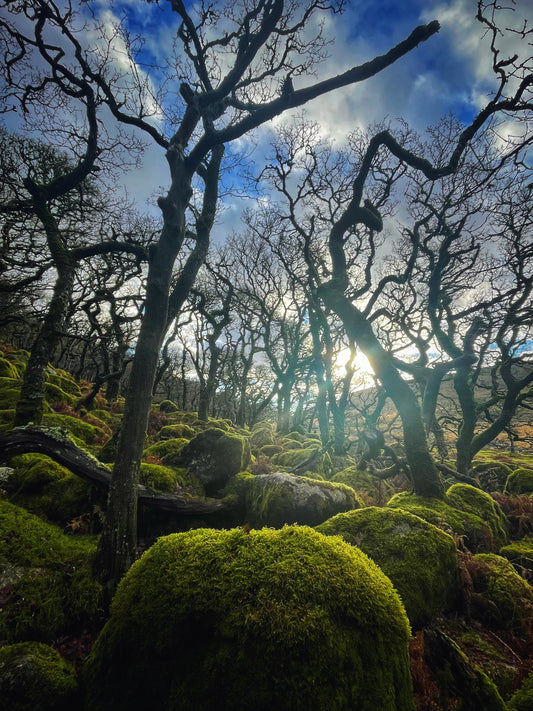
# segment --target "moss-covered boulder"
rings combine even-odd
[[[247,478],[242,482],[245,516],[246,522],[255,527],[267,526],[280,527],[288,523],[296,523],[315,526],[337,514],[357,508],[361,505],[352,489],[344,485],[277,472],[270,474],[262,474],[251,478]]]
[[[217,428],[209,428],[195,436],[181,451],[178,464],[188,469],[204,487],[207,495],[211,495],[223,488],[230,478],[239,472],[245,470],[250,461],[251,455],[248,439],[240,435],[223,431]]]
[[[86,422],[79,418],[68,415],[62,415],[53,413],[43,415],[43,426],[48,427],[58,427],[66,430],[75,438],[88,445],[96,444],[107,439],[108,434],[102,429]]]
[[[505,488],[506,493],[514,495],[529,494],[533,493],[533,469],[523,467],[515,470],[509,475],[506,481]]]
[[[179,439],[183,438],[189,440],[193,438],[197,433],[190,425],[182,423],[176,423],[178,424],[164,425],[159,431],[157,435],[157,440]]]
[[[0,639],[12,642],[34,639],[46,642],[54,642],[59,634],[76,630],[99,619],[102,597],[101,586],[93,579],[91,568],[97,543],[93,537],[65,535],[55,526],[44,522],[36,516],[4,500],[0,500],[0,587],[3,597],[2,613],[0,617]]]
[[[6,711],[68,711],[79,706],[78,687],[74,666],[61,657],[57,651],[43,643],[27,642],[0,647],[0,705]]]
[[[478,564],[472,575],[474,595],[472,602],[472,614],[485,624],[497,629],[509,630],[520,633],[530,630],[533,624],[533,587],[517,573],[513,566],[506,558],[493,554],[478,554],[473,557]]]
[[[309,448],[294,448],[286,450],[272,456],[272,464],[281,471],[288,471],[297,468],[305,462],[306,468],[321,473],[322,457],[320,453],[320,446],[318,442],[317,445]]]
[[[197,530],[161,538],[131,569],[122,581],[113,600],[110,618],[94,647],[84,669],[87,711],[102,711],[120,708],[219,711],[347,711],[412,711],[413,705],[407,646],[409,635],[408,620],[391,583],[371,560],[336,537],[326,537],[308,528],[286,527],[281,530]]]
[[[529,536],[518,541],[514,541],[500,549],[500,555],[508,559],[513,565],[519,574],[530,582],[533,582],[533,540]]]
[[[446,499],[431,498],[421,497],[408,492],[402,492],[393,496],[386,505],[391,508],[400,508],[416,515],[451,534],[461,538],[464,546],[474,552],[489,552],[498,548],[498,541],[494,540],[493,530],[498,527],[499,518],[490,524],[477,514],[457,508]],[[458,497],[454,497],[453,501],[458,502]]]
[[[375,561],[392,582],[403,602],[412,627],[416,629],[421,628],[453,606],[459,595],[459,581],[456,546],[454,540],[440,529],[410,513],[397,509],[367,507],[337,515],[315,528],[325,535],[339,535],[347,542],[359,548]]]
[[[446,502],[460,510],[476,515],[485,521],[489,526],[491,530],[493,540],[492,547],[497,550],[506,543],[508,538],[508,526],[507,519],[500,506],[489,494],[473,486],[466,484],[458,483],[451,486],[446,493]]]
[[[45,455],[29,453],[13,458],[10,463],[13,469],[6,482],[5,486],[12,502],[25,508],[34,513],[58,524],[65,525],[74,519],[91,511],[92,505],[92,487],[88,483]]]
[[[532,670],[519,689],[512,696],[507,705],[508,711],[531,711],[533,708],[533,672]]]
[[[16,380],[20,378],[20,373],[16,365],[6,358],[0,353],[0,378],[8,378],[6,379]]]
[[[477,479],[482,489],[488,492],[503,492],[507,478],[512,470],[509,466],[501,462],[493,461],[480,461],[474,463],[470,473],[473,478]]]
[[[254,427],[250,437],[250,446],[255,450],[260,450],[262,447],[274,444],[274,438],[273,427],[267,423],[261,423],[262,426]]]
[[[332,476],[331,481],[345,484],[352,487],[356,491],[361,494],[370,502],[379,505],[383,505],[390,499],[394,492],[394,489],[390,483],[386,481],[372,476],[369,472],[358,470],[356,466],[350,466]]]
[[[168,400],[164,400],[159,404],[159,408],[161,412],[168,413],[173,413],[178,411],[179,409],[177,405],[172,401],[167,399]]]
[[[172,438],[170,439],[164,439],[149,446],[143,452],[143,458],[154,457],[162,459],[170,456],[179,454],[184,446],[190,441],[184,438]],[[173,460],[169,459],[166,463],[171,464]]]

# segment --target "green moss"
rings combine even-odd
[[[184,445],[188,443],[189,440],[184,438],[173,438],[171,439],[165,439],[146,448],[143,452],[143,457],[155,456],[161,459],[166,456],[180,452]]]
[[[465,511],[478,516],[489,525],[492,533],[493,541],[493,548],[498,549],[507,542],[508,524],[506,517],[498,503],[487,493],[475,487],[465,484],[458,483],[451,486],[446,493],[446,500],[449,504],[462,511]]]
[[[11,362],[5,358],[0,354],[0,378],[4,378],[9,379],[16,380],[20,378],[20,374],[16,366]]]
[[[0,616],[0,638],[12,642],[34,639],[52,642],[57,636],[89,623],[98,617],[102,598],[101,587],[92,577],[91,567],[97,542],[91,537],[65,535],[57,528],[9,502],[0,500],[0,585],[4,594],[3,612]]]
[[[289,433],[285,435],[284,434],[284,439],[289,440],[293,440],[299,442],[301,442],[302,438],[301,434],[297,431],[293,431]]]
[[[75,399],[81,397],[81,391],[79,385],[71,375],[62,369],[55,369],[49,368],[46,376],[48,384],[52,384]]]
[[[243,482],[245,517],[246,522],[255,527],[267,526],[280,527],[288,523],[298,523],[308,525],[318,525],[338,513],[357,508],[361,505],[352,489],[341,484],[315,480],[283,473],[275,473],[256,476]]]
[[[508,559],[518,571],[521,575],[525,572],[529,573],[530,578],[533,577],[533,541],[529,538],[525,538],[519,541],[515,541],[501,548],[500,555]]]
[[[22,506],[31,512],[63,525],[67,524],[75,518],[91,510],[90,494],[91,486],[74,474],[45,455],[37,454],[27,454],[13,458],[10,463],[14,470],[8,479],[6,486],[12,502]]]
[[[509,475],[505,487],[505,492],[511,494],[517,495],[524,494],[529,494],[533,493],[533,469],[525,468],[518,468]]]
[[[441,499],[421,497],[408,492],[402,492],[392,497],[388,503],[387,507],[404,509],[418,516],[449,533],[462,537],[465,546],[472,551],[489,551],[493,549],[494,543],[491,527],[478,515],[455,508],[446,501]]]
[[[76,707],[79,702],[77,695],[78,688],[73,665],[66,661],[57,651],[42,643],[26,642],[0,647],[0,697],[2,701],[2,707],[11,711],[66,711]]]
[[[441,530],[412,514],[398,509],[368,507],[337,515],[315,528],[325,535],[340,535],[347,542],[359,548],[377,563],[386,575],[390,578],[405,606],[411,625],[415,628],[422,628],[433,619],[452,607],[458,598],[459,586],[456,545],[453,539]]]
[[[266,445],[262,446],[259,450],[260,454],[262,454],[270,458],[279,453],[282,452],[282,446],[273,444],[275,445]]]
[[[159,404],[159,408],[161,412],[170,413],[176,412],[180,409],[178,407],[173,401],[169,400],[164,400]]]
[[[386,481],[378,479],[367,472],[358,470],[355,466],[351,466],[331,476],[331,481],[342,483],[352,487],[356,491],[364,494],[375,502],[381,505],[391,498],[394,491],[393,487]]]
[[[176,424],[172,425],[166,425],[161,428],[158,433],[158,439],[160,440],[182,438],[189,440],[195,436],[196,432],[193,428],[186,424]]]
[[[76,401],[76,397],[63,390],[58,386],[52,383],[46,382],[44,387],[46,400],[50,403],[58,403],[62,402],[66,403],[70,405],[74,405]]]
[[[93,444],[96,440],[103,439],[106,433],[100,428],[85,422],[78,418],[67,415],[52,414],[48,414],[43,416],[43,426],[50,427],[58,427],[67,430],[75,437],[87,444]]]
[[[300,441],[288,439],[282,439],[282,447],[283,451],[298,450],[303,449],[303,445]]]
[[[281,452],[273,456],[271,460],[273,465],[283,470],[290,470],[302,463],[316,452],[316,448],[308,448],[306,449],[292,449]],[[317,457],[314,466],[312,467],[315,471],[319,471],[321,464],[321,457]]]
[[[328,538],[307,528],[287,527],[281,530],[196,530],[162,538],[131,568],[116,592],[109,620],[94,647],[83,671],[87,695],[86,708],[92,711],[121,708],[220,711],[337,711],[356,708],[360,711],[411,711],[413,706],[407,647],[409,629],[406,615],[390,582],[372,561],[336,537]]]
[[[15,409],[8,409],[6,410],[0,410],[0,424],[4,425],[5,424],[10,424],[13,422],[15,414]]]
[[[531,711],[533,708],[533,671],[531,671],[526,679],[523,683],[520,689],[518,689],[507,704],[508,711]]]
[[[15,409],[16,406],[20,397],[20,387],[6,387],[3,384],[0,388],[0,409],[3,410]]]
[[[140,474],[140,482],[151,491],[157,491],[170,492],[174,491],[178,482],[178,474],[172,469],[165,466],[145,463],[141,463]]]
[[[261,427],[254,428],[250,438],[250,444],[253,449],[260,449],[265,446],[270,446],[274,444],[274,435],[272,426],[265,422]]]
[[[461,648],[468,658],[473,657],[476,661],[477,666],[483,671],[496,686],[502,698],[507,699],[510,697],[513,682],[516,676],[517,668],[511,665],[507,654],[500,649],[496,647],[485,637],[471,630],[461,634],[458,640]]]
[[[533,589],[515,570],[513,566],[506,558],[493,554],[479,554],[473,557],[476,561],[486,564],[486,571],[476,576],[475,591],[491,603],[483,608],[484,620],[499,629],[509,629],[518,632],[522,632],[530,628],[533,621]]]

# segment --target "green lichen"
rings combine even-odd
[[[325,537],[308,528],[286,527],[281,530],[196,530],[162,538],[132,567],[120,585],[113,601],[110,619],[98,639],[85,666],[86,710],[99,711],[116,708],[221,711],[344,711],[351,708],[360,711],[413,711],[413,701],[407,649],[409,628],[405,612],[390,582],[372,561],[336,537]]]
[[[486,570],[477,574],[475,581],[475,591],[478,595],[482,595],[491,604],[483,606],[483,617],[485,622],[499,629],[506,629],[521,633],[530,628],[533,621],[533,588],[516,571],[513,566],[506,558],[493,554],[477,554],[473,558],[480,563],[485,564]]]
[[[519,468],[515,470],[508,476],[505,487],[505,492],[514,495],[529,494],[533,493],[533,469],[527,468]]]
[[[6,598],[0,618],[0,639],[15,642],[31,639],[52,643],[59,634],[68,632],[90,623],[98,617],[102,600],[101,587],[93,578],[91,568],[96,546],[95,538],[84,536],[67,536],[59,529],[9,502],[0,500],[0,570],[12,571],[4,585],[0,580],[0,585]]]
[[[79,704],[77,682],[73,665],[66,661],[57,651],[43,643],[27,642],[0,647],[0,696],[2,707],[7,711],[69,711]]]
[[[315,528],[325,535],[339,535],[348,543],[359,548],[373,560],[391,580],[402,600],[412,626],[417,629],[423,627],[433,619],[452,607],[458,598],[459,586],[456,545],[453,539],[441,530],[412,514],[398,509],[368,507],[337,515]]]

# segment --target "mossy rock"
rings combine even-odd
[[[507,519],[500,506],[488,493],[468,484],[458,483],[451,486],[446,493],[446,501],[456,508],[478,516],[481,518],[490,526],[493,538],[493,546],[496,551],[508,541],[508,524]]]
[[[93,444],[98,440],[105,439],[106,433],[100,428],[90,424],[78,418],[68,415],[62,415],[51,413],[43,416],[43,426],[48,427],[58,427],[67,430],[76,438],[89,445]]]
[[[74,666],[66,660],[55,650],[46,644],[35,642],[26,642],[0,647],[0,696],[2,707],[7,711],[67,711],[79,707],[78,688]]]
[[[392,497],[386,505],[391,508],[399,508],[410,512],[418,516],[449,533],[462,538],[465,547],[474,552],[486,552],[494,550],[494,541],[491,526],[479,516],[456,508],[445,500],[434,498],[421,497],[408,492],[401,492]]]
[[[69,373],[61,369],[48,369],[46,374],[47,382],[56,386],[61,390],[76,398],[81,397],[81,390],[78,383],[76,381]]]
[[[513,542],[501,548],[500,555],[508,559],[522,576],[531,582],[533,579],[533,540],[530,538],[523,538],[522,540]]]
[[[519,468],[515,470],[508,476],[505,487],[505,492],[512,495],[530,494],[533,493],[533,469],[525,468]]]
[[[500,492],[504,489],[507,478],[513,469],[504,463],[493,461],[485,461],[479,462],[475,461],[470,471],[470,475],[478,480],[481,487],[484,491],[491,492]]]
[[[0,410],[0,424],[4,425],[5,424],[11,424],[14,420],[15,413],[15,409],[8,409],[6,410]]]
[[[163,401],[159,403],[159,409],[161,412],[168,413],[173,413],[179,411],[178,407],[173,401],[169,400],[163,400]]]
[[[439,706],[424,706],[424,708],[434,708],[458,711],[506,711],[506,705],[496,687],[486,674],[470,662],[466,656],[452,639],[438,630],[429,629],[418,633],[423,636],[423,660],[429,669],[431,680],[437,686],[439,698],[435,700]],[[428,689],[420,690],[424,696]]]
[[[172,438],[162,440],[146,448],[143,452],[143,457],[155,456],[161,459],[170,455],[174,455],[180,452],[183,447],[190,441],[185,438]],[[168,464],[172,463],[169,459]]]
[[[279,472],[270,474],[262,474],[246,480],[243,484],[245,518],[246,522],[255,527],[267,526],[280,527],[286,524],[294,523],[315,526],[337,514],[357,508],[361,505],[355,493],[350,487],[325,481],[319,481]]]
[[[391,583],[371,560],[336,537],[326,537],[308,528],[286,527],[281,530],[195,530],[163,537],[134,564],[119,586],[112,605],[111,614],[84,667],[87,710],[100,711],[120,708],[219,711],[344,711],[351,708],[360,711],[410,711],[414,710],[407,646],[410,632],[406,615]]]
[[[181,451],[179,464],[189,470],[204,487],[207,494],[212,495],[225,486],[231,477],[247,468],[251,458],[250,446],[247,438],[237,434],[226,432],[217,428],[208,428],[194,437]]]
[[[143,461],[140,468],[140,483],[144,485],[148,489],[153,492],[161,491],[162,492],[173,492],[178,482],[178,475],[173,469],[161,465],[145,463]]]
[[[533,587],[518,574],[511,563],[506,558],[493,554],[478,554],[473,557],[482,567],[477,571],[473,580],[474,586],[474,591],[477,595],[476,601],[476,615],[485,623],[496,629],[510,630],[521,633],[531,628],[533,621]],[[480,596],[490,604],[484,603]]]
[[[164,425],[159,431],[157,435],[158,440],[177,439],[183,438],[189,440],[193,438],[197,433],[192,427],[186,424],[178,423],[180,424]]]
[[[116,416],[107,410],[103,409],[95,409],[91,411],[92,418],[97,418],[106,424],[111,427],[114,425],[117,420]]]
[[[68,633],[95,622],[99,618],[102,604],[102,588],[92,577],[91,567],[96,547],[96,539],[86,536],[67,536],[59,529],[9,502],[0,499],[0,586],[3,590],[4,599],[0,619],[0,638],[10,643],[33,639],[46,642],[54,642],[59,635]]]
[[[274,444],[274,436],[272,427],[265,422],[264,426],[255,428],[254,429],[250,437],[250,446],[255,450],[260,449],[265,446],[270,446]]]
[[[394,489],[387,481],[378,479],[372,476],[369,472],[358,470],[356,466],[351,466],[331,476],[331,481],[345,484],[352,487],[356,491],[368,496],[374,502],[381,505],[390,499],[394,492]]]
[[[44,386],[45,395],[46,399],[49,403],[59,403],[63,402],[69,405],[74,405],[77,399],[76,397],[63,390],[58,386],[50,382],[46,382]]]
[[[45,455],[39,454],[25,454],[13,458],[10,463],[14,470],[6,482],[6,488],[10,494],[10,498],[12,502],[23,507],[36,514],[59,524],[64,525],[83,514],[90,512],[91,508],[91,485]]]
[[[533,708],[533,670],[532,670],[519,689],[512,696],[507,705],[508,711],[531,711]]]
[[[273,444],[275,445],[265,445],[260,448],[259,453],[265,456],[270,458],[279,453],[283,451],[283,448],[279,445]]]
[[[282,447],[283,451],[299,450],[303,449],[303,445],[300,441],[288,439],[282,439]]]
[[[317,452],[319,446],[314,448],[298,449],[291,449],[272,456],[272,464],[280,470],[291,470],[304,462]],[[321,462],[321,457],[317,456],[312,466],[308,467],[316,471],[320,472]]]
[[[0,355],[0,378],[4,378],[14,380],[18,380],[20,377],[20,373],[15,364],[11,362],[7,359]]]
[[[6,410],[15,409],[18,402],[20,398],[20,384],[18,384],[18,387],[6,387],[5,383],[0,384],[0,410]]]
[[[385,574],[390,578],[404,605],[412,627],[416,629],[422,628],[434,618],[453,607],[459,596],[459,582],[456,543],[450,536],[417,516],[401,510],[373,507],[367,507],[337,515],[315,528],[325,535],[340,535],[346,542],[359,548],[378,564]]]

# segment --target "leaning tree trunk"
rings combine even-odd
[[[55,350],[65,326],[66,315],[74,284],[75,270],[75,262],[70,252],[64,246],[58,229],[51,215],[46,210],[41,217],[46,229],[48,242],[57,272],[57,276],[51,300],[37,336],[31,348],[30,356],[24,374],[19,400],[16,407],[14,422],[14,426],[20,426],[32,423],[37,425],[41,423],[44,410],[46,371],[51,353]]]
[[[409,466],[414,492],[421,496],[442,498],[444,493],[437,468],[429,451],[422,414],[417,397],[409,385],[400,375],[392,361],[392,357],[382,347],[368,322],[363,315],[335,285],[331,283],[322,287],[321,292],[325,302],[340,318],[350,339],[358,344],[395,405],[402,421],[406,458]]]

